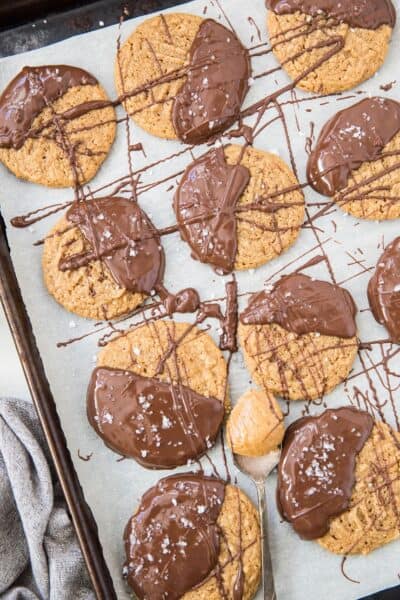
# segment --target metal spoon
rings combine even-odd
[[[280,457],[280,450],[278,449],[260,457],[247,457],[233,453],[234,463],[241,472],[250,477],[257,489],[258,503],[258,508],[261,532],[262,587],[264,600],[276,600],[276,595],[274,585],[271,557],[268,538],[268,520],[266,491],[265,487],[267,478],[277,465]]]

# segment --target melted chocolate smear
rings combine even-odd
[[[288,14],[292,14],[298,11],[313,17],[320,17],[323,13],[327,18],[332,18],[341,23],[343,22],[352,27],[375,30],[382,25],[389,25],[392,29],[395,25],[396,19],[396,12],[391,0],[341,0],[339,3],[338,0],[266,0],[266,4],[269,9],[280,15]]]
[[[21,71],[8,85],[0,97],[0,147],[17,149],[21,148],[29,134],[33,122],[37,115],[45,108],[48,103],[52,103],[63,95],[72,87],[86,85],[94,85],[98,83],[96,79],[84,70],[74,67],[62,65],[54,66],[24,67]]]
[[[28,212],[27,214],[13,217],[10,221],[11,225],[16,228],[24,228],[29,226],[49,216],[58,212],[71,205],[71,202],[67,202],[63,203],[54,204]]]
[[[252,145],[254,140],[254,133],[251,127],[247,125],[242,124],[235,130],[231,130],[225,135],[230,139],[243,137],[248,145]]]
[[[260,29],[254,19],[250,16],[249,16],[247,20],[255,29],[257,33],[258,38],[260,42],[262,38]]]
[[[174,207],[182,239],[188,243],[192,250],[192,256],[199,261],[213,265],[216,270],[223,273],[230,273],[234,268],[237,250],[237,229],[235,211],[238,200],[248,185],[250,178],[249,170],[241,165],[228,165],[226,161],[223,148],[218,148],[212,150],[192,163],[186,170],[175,195],[174,202]]]
[[[166,314],[172,316],[174,312],[183,313],[194,313],[200,307],[200,300],[198,292],[193,288],[187,288],[175,294],[173,294],[167,290],[161,283],[155,288],[160,297]]]
[[[196,324],[203,323],[208,317],[219,321],[221,328],[219,347],[222,350],[227,350],[231,353],[238,351],[237,337],[238,315],[238,288],[236,279],[234,277],[233,280],[225,284],[226,296],[226,307],[225,314],[222,312],[220,304],[216,302],[200,302],[198,315],[196,320]],[[230,362],[230,356],[228,362],[228,367]]]
[[[132,457],[143,466],[149,468],[171,468],[182,465],[202,455],[213,446],[223,421],[224,411],[223,403],[215,398],[202,396],[183,385],[166,383],[153,378],[144,377],[129,371],[107,368],[96,368],[93,372],[87,393],[87,411],[90,424],[109,447],[124,456]]]
[[[91,459],[93,455],[93,452],[90,453],[86,455],[82,455],[80,451],[80,449],[78,449],[77,453],[79,458],[83,461],[85,462],[89,462]]]
[[[90,112],[113,106],[115,103],[109,100],[92,100],[84,102],[65,111],[59,116],[64,120],[73,120],[77,119],[86,114]],[[87,128],[82,128],[82,130],[87,130]]]
[[[333,196],[342,189],[346,187],[352,170],[357,169],[365,162],[377,159],[380,155],[385,145],[389,143],[400,130],[400,104],[393,100],[377,97],[367,98],[356,104],[339,112],[323,127],[315,148],[311,153],[307,167],[307,175],[309,183],[315,190],[324,195]]]
[[[375,272],[368,285],[368,298],[374,317],[379,323],[385,326],[394,342],[400,343],[400,237],[397,237],[386,249],[380,258],[377,265]]]
[[[59,266],[60,270],[68,270],[77,269],[95,260],[101,260],[105,263],[117,284],[128,291],[150,294],[159,285],[164,273],[165,263],[165,257],[157,231],[149,219],[136,202],[131,200],[115,197],[98,199],[86,202],[75,202],[67,212],[67,221],[78,227],[84,237],[90,245],[90,250],[61,259]]]
[[[348,508],[355,479],[354,473],[356,456],[362,449],[373,428],[373,419],[368,413],[352,407],[327,410],[318,417],[305,417],[294,422],[288,429],[284,438],[282,454],[278,468],[278,478],[277,499],[278,507],[283,518],[291,523],[296,532],[305,540],[316,539],[326,534],[329,529],[330,519],[342,513]]]
[[[287,330],[300,335],[315,332],[325,335],[343,338],[353,338],[356,334],[356,328],[355,317],[357,310],[352,297],[348,291],[334,284],[313,279],[303,274],[295,273],[283,277],[276,283],[271,291],[263,291],[252,296],[246,309],[241,314],[240,319],[245,325],[256,324],[261,325],[275,323]]]
[[[234,584],[233,590],[232,593],[232,599],[235,600],[242,600],[244,596],[244,589],[245,577],[242,564],[240,562],[239,567]]]
[[[394,81],[389,82],[386,84],[384,84],[380,85],[380,89],[383,91],[387,92],[391,90],[396,83],[395,79]]]
[[[217,522],[225,496],[225,484],[222,480],[198,474],[181,474],[161,479],[156,485],[145,493],[138,510],[126,527],[124,537],[127,558],[124,569],[124,573],[130,585],[139,599],[151,598],[153,600],[177,600],[204,580],[217,567],[220,544],[220,537]]]
[[[234,33],[211,19],[207,19],[201,24],[190,51],[190,64],[186,80],[174,100],[172,115],[173,123],[177,135],[183,142],[193,144],[200,144],[212,136],[230,127],[239,117],[241,106],[249,88],[248,80],[251,75],[250,59],[247,51]]]
[[[233,281],[227,282],[225,287],[227,296],[225,316],[221,321],[222,331],[219,346],[221,350],[227,350],[231,352],[237,352],[238,350],[237,338],[238,316],[238,299],[237,301],[238,291],[237,282],[234,277]]]

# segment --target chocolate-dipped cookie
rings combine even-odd
[[[328,550],[336,554],[346,555],[353,554],[366,554],[400,537],[400,525],[399,521],[400,507],[400,434],[382,421],[374,421],[374,425],[371,433],[356,459],[354,482],[349,505],[345,512],[333,518],[330,522],[328,531],[323,537],[318,539],[318,543]]]
[[[90,424],[110,448],[124,456],[133,458],[147,468],[170,468],[188,463],[202,455],[213,446],[221,427],[224,416],[224,405],[229,403],[227,395],[227,366],[222,354],[208,334],[190,325],[171,321],[160,321],[141,326],[109,343],[99,356],[98,366],[93,372],[87,393],[87,411]]]
[[[18,177],[36,183],[52,187],[66,187],[84,183],[93,178],[106,157],[114,140],[116,128],[115,119],[115,112],[108,100],[107,95],[94,76],[80,68],[64,65],[24,67],[9,84],[0,97],[0,161]]]
[[[316,540],[324,547],[337,554],[365,554],[400,536],[398,513],[400,506],[400,436],[384,423],[375,421],[368,413],[352,407],[325,410],[319,417],[306,417],[294,422],[288,429],[284,439],[282,453],[278,469],[278,482],[277,495],[278,507],[283,517],[304,540]]]
[[[388,245],[378,262],[374,273],[368,284],[368,298],[374,316],[377,321],[386,327],[392,341],[400,344],[400,237],[398,237]]]
[[[356,325],[355,321],[356,309],[353,299],[347,290],[327,282],[316,280],[298,272],[281,278],[270,290],[265,290],[252,296],[247,307],[240,315],[239,337],[247,365],[255,381],[268,391],[290,400],[315,399],[328,393],[347,377],[356,356],[358,347]]]
[[[211,265],[217,272],[228,273],[235,269],[241,270],[257,267],[281,254],[296,240],[304,217],[304,198],[296,177],[286,164],[276,155],[258,150],[251,147],[245,149],[235,144],[222,148],[212,149],[187,167],[174,197],[174,208],[182,238],[189,244],[193,258]]]
[[[198,144],[226,129],[238,118],[241,106],[249,87],[248,80],[251,74],[249,54],[234,33],[215,21],[188,14],[171,13],[152,17],[139,25],[118,52],[115,70],[116,85],[126,110],[136,123],[151,134],[168,139],[179,139],[188,144]]]
[[[150,598],[154,600],[165,598],[172,600],[216,600],[222,597],[236,599],[251,600],[257,591],[260,577],[260,532],[256,509],[244,493],[237,487],[225,484],[222,480],[198,474],[187,473],[162,479],[145,493],[137,510],[126,526],[124,538],[127,559],[124,568],[124,574],[138,599]]]
[[[135,202],[124,198],[112,197],[74,203],[46,237],[42,261],[44,280],[49,291],[59,303],[69,310],[81,316],[94,319],[108,319],[133,311],[162,280],[165,260],[161,243],[156,230],[147,216]]]
[[[400,104],[394,100],[377,97],[372,97],[363,100],[339,112],[326,123],[309,158],[307,169],[308,182],[320,193],[332,197],[343,210],[356,217],[377,220],[400,218],[400,165],[399,161],[400,145]]]
[[[158,295],[164,314],[171,315],[176,312],[195,312],[200,304],[198,293],[192,288],[182,290],[175,294],[168,292],[164,285],[165,257],[158,231],[135,200],[118,197],[107,197],[89,200],[80,200],[73,203],[65,215],[46,236],[42,261],[44,278],[48,290],[61,305],[83,317],[107,320],[133,311],[148,296]]]
[[[396,18],[395,8],[390,0],[343,0],[339,2],[334,0],[265,0],[269,10],[267,23],[272,49],[278,60],[297,86],[311,92],[328,94],[347,90],[370,78],[381,66],[385,59]]]

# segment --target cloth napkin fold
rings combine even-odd
[[[33,406],[20,400],[0,398],[0,600],[95,600],[84,562],[56,475],[53,469],[47,446]]]

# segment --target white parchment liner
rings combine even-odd
[[[118,596],[122,600],[130,596],[121,576],[121,566],[124,556],[121,538],[124,526],[144,491],[167,473],[145,470],[129,459],[118,463],[117,456],[105,447],[89,426],[86,418],[85,392],[97,351],[99,332],[67,347],[56,349],[56,343],[94,330],[91,323],[65,312],[48,294],[42,282],[41,263],[42,247],[32,247],[33,242],[44,237],[60,213],[21,231],[8,226],[12,217],[42,206],[72,199],[71,190],[52,190],[18,180],[0,164],[0,198],[14,265],[67,440],[85,495],[97,522],[105,556],[113,577]],[[350,558],[344,567],[348,575],[361,583],[350,583],[341,573],[339,557],[330,554],[315,543],[301,541],[286,523],[281,523],[275,504],[275,477],[271,477],[268,488],[271,529],[270,538],[278,600],[351,600],[398,583],[400,541],[390,544],[367,557]],[[368,269],[374,266],[383,249],[398,233],[398,222],[360,222],[337,209],[316,222],[318,239],[311,229],[304,227],[295,245],[285,254],[264,267],[237,275],[240,293],[262,289],[263,282],[279,270],[289,272],[320,252],[319,241],[327,253],[337,279],[353,294],[359,309],[367,308],[366,286],[370,275]],[[300,181],[304,183],[306,159],[305,143],[313,121],[317,135],[323,123],[337,111],[369,95],[379,95],[400,99],[400,85],[394,84],[390,91],[383,91],[380,86],[397,79],[400,50],[399,27],[396,27],[386,63],[377,75],[358,89],[341,95],[311,100],[311,94],[297,92],[298,104],[283,104]],[[118,27],[114,26],[79,36],[39,50],[0,60],[0,90],[25,65],[64,63],[79,66],[94,74],[112,97],[116,96],[113,75]],[[192,260],[187,246],[175,235],[162,238],[167,257],[166,284],[173,291],[190,286],[195,287],[204,299],[223,296],[226,277],[219,277],[208,267]],[[260,43],[256,27],[248,20],[251,15],[261,32],[261,42],[267,42],[264,0],[221,0],[222,6],[244,44],[249,47]],[[164,141],[151,137],[134,125],[131,129],[132,143],[142,142],[147,154],[146,160],[139,151],[132,154],[134,170],[183,149],[179,142]],[[115,145],[96,178],[90,183],[92,190],[128,172],[125,127],[120,126]],[[171,204],[173,191],[167,192],[170,182],[140,196],[140,204],[160,227],[175,223]],[[289,155],[281,122],[277,121],[256,138],[255,147],[276,152],[289,163]],[[289,79],[282,71],[270,76],[256,79],[246,100],[245,106],[287,84]],[[239,352],[233,359],[230,386],[233,403],[249,386],[250,378]],[[191,159],[189,153],[142,174],[141,182],[148,183],[184,169]],[[359,336],[364,341],[386,338],[386,332],[374,320],[369,311],[358,314]],[[226,24],[216,3],[203,0],[179,6],[175,11],[200,14],[207,5],[207,15]],[[369,388],[365,376],[357,376],[361,367],[358,358],[347,390],[352,397],[354,384],[364,391]],[[324,399],[329,406],[339,406],[350,402],[343,385]],[[272,54],[253,60],[253,76],[275,66],[276,62]],[[126,21],[122,28],[123,41],[143,18]],[[322,263],[307,273],[329,280],[326,266]],[[220,444],[211,454],[219,470],[224,473]],[[238,474],[239,485],[254,499],[254,491],[246,478]],[[288,422],[299,416],[305,403],[292,404]],[[326,200],[306,187],[305,194],[308,203]],[[381,398],[385,399],[388,395],[373,370],[372,375]],[[78,448],[83,455],[93,452],[92,460],[84,462],[78,458]],[[391,364],[391,369],[400,372],[400,361],[397,357]],[[393,413],[389,406],[385,417],[394,424]],[[265,121],[276,116],[275,108],[270,108]],[[282,103],[292,99],[289,92],[278,100]],[[311,406],[311,412],[320,412],[323,407]],[[372,356],[379,360],[379,349]],[[197,148],[196,157],[205,149]],[[310,207],[311,214],[317,209]]]

